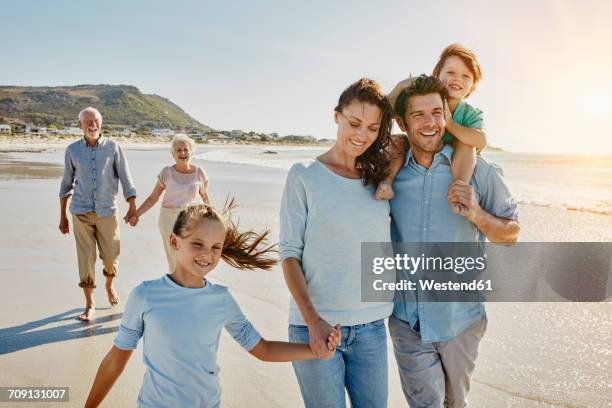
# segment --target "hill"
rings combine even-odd
[[[137,87],[125,85],[79,85],[75,86],[47,87],[32,87],[0,86],[0,117],[18,119],[40,126],[63,126],[75,122],[79,111],[83,108],[89,106],[95,107],[101,111],[106,125],[125,125],[136,127],[187,129],[205,131],[211,129],[191,117],[178,106],[166,98],[156,95],[149,95],[141,93]]]

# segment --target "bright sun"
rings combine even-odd
[[[599,117],[604,115],[608,116],[611,112],[610,98],[609,95],[603,94],[593,94],[583,97],[583,108],[585,112],[591,115]]]

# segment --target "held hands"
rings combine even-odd
[[[138,217],[137,212],[136,205],[131,202],[128,210],[126,214],[123,218],[124,222],[127,224],[129,223],[132,227],[136,225],[138,222]]]
[[[476,220],[482,210],[478,202],[472,186],[461,180],[455,180],[450,184],[448,192],[448,202],[453,212],[465,218],[476,225]]]
[[[333,327],[324,320],[320,318],[315,321],[315,322],[308,325],[309,333],[309,345],[316,358],[323,359],[327,359],[331,358],[336,348],[336,346],[340,344],[340,325]]]

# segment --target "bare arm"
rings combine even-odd
[[[68,234],[69,232],[69,223],[67,215],[67,208],[68,204],[69,196],[65,196],[67,197],[61,197],[60,200],[60,223],[59,228],[62,234]]]
[[[481,209],[475,216],[473,222],[478,229],[483,232],[490,241],[494,243],[513,243],[517,241],[520,231],[520,224],[515,221],[498,217],[495,216]]]
[[[320,317],[313,305],[309,295],[304,274],[299,261],[293,258],[283,260],[282,265],[284,277],[288,288],[296,303],[309,329],[309,340],[311,348],[317,357],[322,357],[326,352],[327,348],[326,344],[328,336],[334,329],[330,324]]]
[[[99,368],[85,405],[86,408],[95,407],[99,406],[123,371],[133,352],[133,350],[123,350],[113,346],[109,352],[102,361]]]
[[[472,178],[476,163],[476,149],[459,141],[455,142],[455,151],[454,149],[451,165],[451,170],[454,180],[458,179],[463,181],[468,184]]]
[[[465,144],[474,147],[478,149],[484,149],[487,144],[487,139],[485,131],[482,129],[465,127],[458,124],[451,119],[446,121],[446,130],[460,141]]]
[[[281,362],[296,361],[315,358],[316,356],[311,350],[308,344],[291,343],[276,341],[269,341],[262,339],[254,348],[250,350],[250,354],[262,361],[275,362]]]
[[[143,215],[158,202],[159,199],[165,188],[159,181],[157,181],[153,190],[147,198],[141,205],[136,212],[137,217],[141,217]]]
[[[200,193],[200,195],[204,203],[208,205],[210,204],[210,200],[209,196],[207,192],[203,192],[205,193]]]

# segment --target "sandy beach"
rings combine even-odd
[[[70,403],[47,406],[82,406],[101,360],[110,348],[122,315],[123,305],[110,309],[102,285],[101,265],[97,270],[98,288],[95,295],[98,308],[96,322],[85,324],[74,319],[83,308],[83,295],[79,287],[74,236],[60,234],[58,195],[65,144],[39,142],[27,144],[0,143],[0,189],[2,193],[0,251],[2,257],[0,295],[0,386],[70,386]],[[497,303],[488,305],[489,327],[481,346],[470,399],[472,407],[612,407],[612,343],[612,303]],[[302,403],[297,383],[290,364],[273,364],[258,361],[243,350],[224,332],[221,339],[219,361],[224,407],[301,407]],[[278,211],[286,170],[227,163],[195,161],[205,168],[211,181],[210,194],[214,204],[221,205],[228,195],[235,196],[240,206],[236,212],[243,227],[270,228],[274,239],[278,237]],[[288,294],[280,268],[269,271],[241,272],[221,263],[209,278],[229,287],[245,314],[267,339],[287,340]],[[612,241],[612,216],[523,205],[520,209],[522,230],[520,241]],[[132,288],[143,280],[154,279],[165,273],[166,263],[157,227],[157,207],[143,217],[136,228],[122,225],[117,291],[124,302]],[[172,162],[167,145],[124,144],[137,189],[139,203],[150,193],[161,168]],[[108,407],[134,407],[144,371],[141,346],[103,404]],[[406,407],[389,341],[390,407]],[[127,211],[125,204],[120,200],[120,217]],[[0,406],[26,406],[17,404],[0,403]]]

